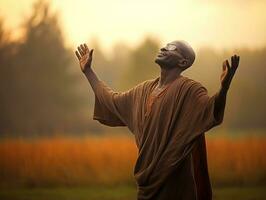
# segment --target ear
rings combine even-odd
[[[181,67],[182,69],[186,69],[187,68],[189,63],[188,60],[189,59],[182,58],[184,59],[180,59],[178,64],[180,68]]]

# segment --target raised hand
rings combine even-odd
[[[77,58],[78,58],[80,65],[80,67],[83,73],[85,73],[87,69],[91,68],[91,65],[93,53],[93,49],[91,50],[89,50],[86,44],[80,44],[82,45],[78,46],[77,50],[75,52]]]
[[[231,67],[229,64],[228,60],[224,61],[223,64],[223,70],[221,76],[221,84],[223,89],[229,89],[231,82],[237,69],[239,65],[240,56],[235,55],[231,57]]]

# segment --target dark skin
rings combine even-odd
[[[154,61],[161,67],[161,73],[159,81],[157,86],[153,92],[156,93],[161,91],[166,86],[180,76],[183,71],[188,68],[188,64],[190,61],[186,54],[185,56],[183,50],[182,52],[182,47],[178,45],[176,41],[169,43],[169,44],[178,46],[175,50],[170,50],[165,47],[161,48],[159,53]],[[214,115],[216,119],[219,112],[224,108],[226,101],[226,96],[232,80],[239,65],[239,61],[240,57],[236,55],[231,57],[231,64],[229,64],[228,60],[223,61],[222,73],[220,77],[221,86],[215,98],[215,102]],[[79,61],[80,66],[81,70],[87,78],[94,92],[96,87],[99,82],[98,78],[91,67],[92,60],[93,56],[93,49],[89,50],[86,44],[82,44],[76,49],[75,53]]]
[[[179,45],[177,41],[170,42],[166,47],[161,48],[155,60],[155,61],[161,68],[161,73],[160,80],[158,85],[154,91],[154,94],[159,93],[166,85],[174,80],[179,76],[180,76],[183,71],[188,68],[189,59],[189,55],[184,55],[184,52],[182,50],[182,46]],[[220,77],[221,86],[215,98],[214,116],[217,120],[219,114],[225,106],[227,93],[239,64],[240,57],[236,55],[231,57],[231,66],[227,60],[223,61],[222,73]],[[167,50],[167,47],[169,44],[178,47],[174,50]]]
[[[162,47],[159,52],[156,58],[155,59],[155,63],[156,63],[160,66],[161,70],[161,74],[159,82],[157,86],[153,92],[155,93],[159,92],[164,89],[165,85],[166,86],[180,76],[182,72],[186,69],[186,65],[188,64],[189,60],[182,55],[181,52],[181,47],[174,50],[168,50],[167,47],[169,44],[174,46],[179,47],[178,42],[174,41],[170,43],[165,47]]]

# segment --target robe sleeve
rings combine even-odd
[[[101,123],[108,126],[128,126],[129,128],[132,126],[132,122],[134,105],[134,100],[136,93],[136,87],[129,90],[125,92],[115,92],[108,87],[104,82],[100,81],[96,87],[95,94],[95,102],[93,118],[94,120],[98,120]]]
[[[205,136],[203,133],[207,131],[213,127],[218,125],[222,123],[224,115],[225,105],[223,108],[219,109],[219,113],[214,114],[215,102],[217,93],[212,96],[208,96],[207,89],[200,84],[197,82],[191,87],[191,91],[189,95],[190,97],[193,113],[192,115],[191,113],[193,125],[196,129],[192,132],[191,137],[196,139],[194,144],[195,144],[194,148],[192,152],[193,161],[194,177],[196,185],[197,196],[199,200],[212,200],[212,190],[209,175],[207,161],[207,156]]]
[[[208,94],[207,89],[197,82],[193,83],[188,93],[188,95],[186,99],[188,102],[186,103],[188,112],[187,111],[185,119],[194,127],[192,131],[196,134],[203,133],[207,131],[213,127],[218,125],[222,123],[224,114],[224,111],[225,107],[224,107],[218,110],[221,111],[215,115],[214,116],[215,101],[217,94],[214,95],[210,97]],[[216,118],[214,117],[217,116]]]

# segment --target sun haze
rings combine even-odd
[[[59,11],[61,24],[68,45],[73,47],[82,42],[87,41],[93,38],[97,38],[104,50],[109,50],[115,43],[124,42],[131,46],[138,44],[146,35],[150,35],[158,39],[164,43],[177,39],[183,39],[188,41],[196,48],[203,46],[211,46],[219,49],[223,48],[238,47],[242,46],[250,48],[263,47],[266,43],[265,31],[266,31],[266,2],[261,0],[253,1],[249,0],[232,2],[228,0],[224,1],[190,0],[186,1],[170,0],[161,1],[147,0],[114,0],[110,1],[98,0],[67,0],[63,1],[57,0],[50,1],[52,9]],[[35,0],[23,0],[18,4],[16,0],[0,0],[0,11],[3,18],[5,26],[13,30],[17,28],[23,21],[24,18],[30,15],[31,7]]]

